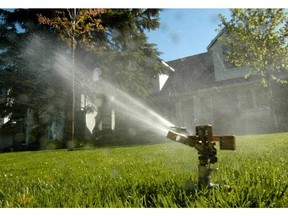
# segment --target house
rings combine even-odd
[[[115,105],[112,105],[110,98],[116,91],[118,100],[125,99],[125,94],[121,95],[120,90],[107,83],[107,85],[98,83],[95,88],[95,95],[90,97],[86,95],[76,85],[75,94],[75,113],[74,136],[77,141],[92,140],[100,144],[104,142],[110,142],[122,140],[121,142],[125,142],[127,131],[128,120],[121,115],[121,113],[115,111]],[[0,130],[0,151],[3,149],[8,150],[13,146],[26,148],[30,146],[34,143],[41,149],[49,149],[54,148],[53,143],[49,146],[50,141],[60,142],[61,147],[70,147],[70,141],[72,137],[72,126],[71,122],[72,116],[72,105],[67,103],[61,112],[50,115],[44,112],[38,116],[39,118],[36,122],[33,115],[33,110],[28,109],[26,112],[25,118],[18,120],[12,124],[13,130],[6,131],[3,129],[9,125],[3,125]],[[45,132],[40,136],[33,134],[33,130],[36,126],[38,121],[46,124]],[[156,79],[151,83],[150,94],[155,93],[156,89],[159,91],[159,83]],[[19,137],[16,140],[15,136]],[[11,130],[11,123],[9,126]]]
[[[169,77],[160,92],[158,79],[151,83],[150,95],[148,103],[156,112],[177,126],[185,126],[190,133],[194,132],[196,125],[213,124],[215,134],[247,134],[281,132],[288,131],[288,100],[287,96],[288,90],[287,86],[275,83],[269,88],[265,88],[260,84],[259,77],[255,76],[245,77],[248,72],[246,67],[234,67],[225,61],[223,53],[224,49],[219,38],[225,33],[221,31],[207,47],[207,52],[167,62],[167,66],[170,68]],[[117,135],[131,134],[139,140],[138,136],[133,129],[133,124],[120,118],[117,112],[117,108],[104,103],[97,104],[79,91],[76,97],[75,118],[75,135],[77,139],[84,139],[93,140],[108,135],[121,140]],[[31,133],[33,126],[32,111],[27,110],[27,117],[18,121],[22,124],[15,125],[9,132],[0,131],[0,150],[15,144],[30,143],[32,139]],[[59,114],[59,118],[53,119],[45,132],[44,140],[55,140],[62,141],[66,136],[71,137],[71,124],[65,124],[66,117],[64,112]],[[0,119],[0,127],[4,125],[3,119]],[[105,95],[101,96],[97,99],[105,100]],[[87,113],[89,107],[96,108]],[[105,93],[101,86],[99,92]],[[116,88],[111,90],[119,92]],[[102,115],[99,114],[103,107]],[[45,119],[45,115],[40,117]]]
[[[244,76],[249,73],[246,67],[234,67],[225,61],[223,52],[224,50],[222,43],[219,39],[224,33],[222,30],[213,41],[207,46],[207,52],[196,55],[174,60],[167,62],[176,72],[171,72],[165,84],[159,93],[151,98],[152,103],[157,111],[174,124],[178,126],[184,126],[193,134],[196,125],[207,124],[212,124],[214,127],[214,133],[225,134],[245,134],[266,133],[288,131],[288,126],[286,123],[288,119],[288,100],[286,96],[288,92],[287,86],[275,83],[270,88],[266,88],[261,85],[258,77],[254,75],[246,79]]]

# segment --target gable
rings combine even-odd
[[[207,49],[208,51],[213,53],[213,61],[215,73],[215,81],[219,81],[243,77],[247,74],[248,74],[248,69],[244,67],[233,67],[229,62],[225,61],[224,50],[223,42],[221,41],[225,40],[225,30],[222,29],[216,37],[211,42],[208,46]]]

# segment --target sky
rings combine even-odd
[[[221,29],[220,24],[219,14],[223,14],[226,18],[230,18],[230,10],[226,8],[221,9],[217,8],[189,8],[191,9],[183,8],[165,8],[160,13],[160,27],[154,31],[147,32],[148,40],[151,43],[155,44],[157,49],[161,52],[160,58],[166,62],[173,60],[206,52],[208,46],[218,33],[219,29]],[[165,75],[160,75],[159,82],[161,90],[168,77]]]
[[[79,1],[75,0],[50,1],[44,0],[39,0],[35,2],[35,0],[10,0],[1,2],[0,4],[2,8],[74,8],[91,8],[95,7],[114,8],[161,8],[164,10],[160,14],[160,27],[156,30],[152,31],[148,33],[149,42],[155,44],[159,51],[163,53],[160,57],[165,61],[168,61],[205,52],[207,47],[217,34],[216,28],[219,28],[220,20],[218,16],[221,13],[228,17],[229,17],[230,13],[228,8],[247,7],[288,7],[287,0],[263,0],[259,1],[243,0],[235,0],[231,1],[223,0],[175,0],[171,1],[163,0],[108,0],[98,0],[94,1],[88,0],[83,0]]]
[[[73,7],[80,8],[91,8],[95,7],[114,8],[160,8],[164,9],[160,13],[160,27],[153,31],[147,33],[148,41],[155,44],[157,49],[161,52],[160,58],[166,62],[173,60],[206,52],[208,46],[218,33],[215,29],[220,29],[219,25],[220,23],[219,14],[224,14],[228,19],[230,16],[229,8],[236,8],[243,7],[256,8],[262,7],[267,8],[288,7],[287,0],[263,0],[259,1],[243,0],[236,0],[232,1],[222,0],[176,0],[172,1],[162,0],[148,0],[142,1],[132,0],[100,0],[96,1],[86,0],[76,1],[72,0],[68,1],[64,0],[55,2],[54,1],[40,0],[35,4],[35,0],[10,0],[0,4],[4,8],[35,8],[39,7],[58,8],[69,8]],[[160,88],[162,87],[167,77],[160,76]]]
[[[210,43],[216,36],[221,28],[219,25],[221,24],[219,14],[223,14],[229,21],[230,17],[230,9],[226,8],[167,8],[160,12],[160,27],[153,31],[147,32],[148,42],[156,44],[156,48],[162,53],[160,58],[169,64],[169,61],[206,52],[207,52],[207,48]],[[160,75],[160,89],[163,87],[168,77],[165,75]]]
[[[226,18],[230,17],[230,13],[229,9],[215,9],[211,8],[197,9],[186,9],[180,8],[176,9],[168,8],[160,12],[160,27],[153,31],[147,33],[149,42],[156,44],[156,46],[162,53],[160,57],[166,62],[184,57],[206,52],[208,46],[218,33],[215,29],[220,29],[219,24],[221,23],[218,16],[220,13],[225,15]]]

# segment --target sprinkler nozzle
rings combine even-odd
[[[179,133],[181,133],[187,135],[188,135],[188,132],[186,128],[184,127],[171,126],[170,129]]]

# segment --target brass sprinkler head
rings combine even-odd
[[[213,136],[212,129],[212,125],[201,125],[196,127],[196,135],[192,136],[173,131],[170,130],[167,135],[167,138],[195,148],[198,152],[199,156],[198,175],[198,187],[206,187],[211,188],[220,186],[218,184],[214,184],[211,182],[212,178],[211,175],[212,171],[217,171],[217,168],[211,168],[210,165],[215,163],[218,161],[217,156],[217,151],[215,147],[216,143],[214,142],[220,142],[220,150],[235,150],[235,136]]]

